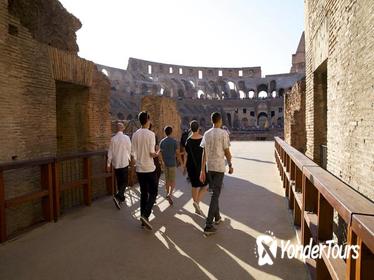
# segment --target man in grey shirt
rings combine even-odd
[[[219,198],[223,181],[225,169],[225,156],[227,160],[229,168],[229,174],[233,174],[233,169],[231,161],[230,144],[229,136],[227,132],[221,128],[222,124],[222,118],[219,112],[214,112],[211,116],[213,127],[207,131],[205,133],[201,142],[200,146],[204,149],[203,152],[200,177],[200,181],[204,182],[207,175],[204,168],[207,164],[209,184],[213,192],[211,198],[208,215],[206,221],[206,225],[203,232],[207,235],[215,234],[216,229],[213,225],[213,221],[217,225],[222,221],[219,209]]]

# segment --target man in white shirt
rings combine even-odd
[[[113,200],[117,208],[120,209],[122,204],[125,200],[124,191],[128,184],[128,168],[130,159],[131,151],[131,142],[129,137],[123,133],[124,127],[123,123],[118,122],[117,125],[117,131],[116,135],[112,137],[109,148],[108,153],[107,170],[109,171],[112,164],[115,173],[117,184],[117,192],[113,198]]]
[[[230,142],[228,132],[221,128],[222,124],[222,117],[218,112],[214,112],[211,116],[213,127],[204,133],[200,146],[204,149],[203,152],[200,179],[201,182],[205,182],[206,178],[205,166],[207,165],[209,185],[213,192],[211,198],[208,215],[206,221],[206,225],[203,232],[207,235],[215,234],[216,229],[213,225],[213,221],[217,225],[222,221],[219,209],[219,198],[222,186],[225,170],[225,156],[229,167],[229,174],[233,174],[233,168],[231,163]]]
[[[142,127],[135,132],[132,137],[132,155],[136,163],[136,171],[140,187],[141,197],[140,202],[141,216],[140,218],[142,225],[151,230],[152,226],[149,221],[149,218],[158,193],[158,183],[155,164],[153,158],[159,156],[155,151],[155,134],[149,129],[150,123],[150,118],[148,113],[143,111],[139,113],[138,118]]]

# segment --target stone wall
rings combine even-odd
[[[327,169],[335,175],[369,198],[374,199],[374,137],[374,103],[373,86],[374,64],[374,30],[373,26],[374,18],[374,1],[368,0],[355,1],[347,0],[338,1],[334,0],[307,0],[305,5],[306,25],[305,35],[306,47],[306,111],[307,155],[319,163],[319,146],[323,141],[327,141]],[[326,78],[326,86],[322,82]]]
[[[11,34],[7,33],[3,42],[0,41],[0,105],[0,117],[1,121],[0,130],[0,161],[10,161],[14,158],[19,160],[45,156],[55,155],[57,146],[56,135],[56,102],[55,83],[50,68],[50,62],[48,56],[48,47],[41,44],[33,39],[31,35],[26,28],[21,25],[17,19],[7,14],[5,18],[7,25],[11,25],[17,29],[17,34]],[[0,20],[5,19],[1,16]]]
[[[76,40],[76,31],[80,29],[81,25],[80,21],[66,10],[59,1],[53,0],[8,0],[9,4],[9,10],[11,14],[20,19],[22,25],[28,28],[34,38],[38,41],[50,46],[52,46],[62,50],[72,52],[76,54],[79,49]]]
[[[78,49],[75,40],[75,32],[80,26],[79,21],[65,11],[58,1],[8,1],[0,0],[0,136],[0,163],[52,156],[62,153],[106,148],[111,137],[109,108],[110,84],[104,75],[98,71],[93,63],[79,58],[76,54]],[[5,199],[11,199],[40,189],[40,171],[38,167],[4,171]],[[7,208],[6,213],[8,236],[42,219],[41,200],[36,200],[17,207]],[[63,208],[81,203],[81,194],[68,192],[62,196]],[[65,169],[73,173],[67,180],[82,177],[82,169],[77,161]],[[93,159],[93,174],[103,172],[105,164],[104,159]],[[99,182],[95,180],[93,188],[95,197],[105,193],[103,181]],[[63,176],[67,177],[65,170]]]
[[[88,135],[87,150],[94,150],[107,149],[110,140],[111,134],[110,109],[110,83],[108,79],[100,72],[95,68],[93,72],[92,84],[89,90],[88,101],[87,105],[88,123]]]
[[[293,86],[291,91],[287,92],[285,96],[285,105],[284,103],[285,112],[284,133],[285,141],[300,151],[300,152],[305,153],[306,147],[305,115],[305,80],[301,80]]]
[[[160,141],[161,139],[165,137],[164,130],[164,126],[171,126],[173,129],[172,137],[178,140],[181,136],[181,121],[175,100],[165,97],[150,96],[142,97],[141,106],[141,111],[147,111],[150,115],[153,130]]]

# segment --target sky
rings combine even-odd
[[[304,27],[304,0],[104,0],[60,0],[64,7],[82,21],[83,26],[77,33],[78,44],[80,49],[79,55],[96,63],[118,68],[126,69],[128,58],[132,57],[157,62],[191,66],[220,67],[242,67],[261,66],[263,75],[268,74],[288,73],[291,66],[291,55],[295,52]]]

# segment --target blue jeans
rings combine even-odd
[[[223,182],[224,174],[223,172],[208,171],[209,185],[209,186],[212,191],[211,198],[208,215],[206,221],[206,226],[210,228],[213,224],[214,217],[216,220],[220,218],[219,205],[219,198]]]

